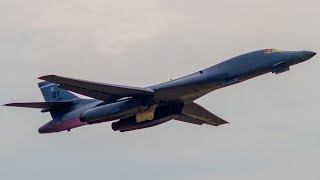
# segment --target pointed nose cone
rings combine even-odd
[[[304,61],[309,59],[316,55],[317,53],[310,51],[301,51],[300,54],[302,60],[304,60]]]

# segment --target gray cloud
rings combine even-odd
[[[231,57],[253,50],[272,47],[287,50],[309,50],[318,51],[320,46],[318,35],[320,28],[318,7],[320,3],[314,0],[307,0],[302,2],[285,0],[279,1],[200,1],[149,1],[145,0],[131,1],[37,1],[1,0],[0,5],[0,46],[1,104],[17,101],[41,101],[42,97],[36,86],[38,76],[49,74],[56,74],[98,81],[139,86],[147,86],[191,73],[215,64]],[[108,123],[80,128],[67,133],[40,135],[36,129],[50,119],[49,115],[40,113],[36,110],[22,109],[0,108],[0,174],[3,179],[58,179],[103,179],[107,178],[128,179],[260,179],[316,179],[320,177],[318,168],[320,145],[318,141],[320,124],[318,120],[319,78],[317,57],[310,61],[292,68],[290,72],[276,76],[269,74],[232,87],[216,91],[198,100],[199,103],[232,123],[218,128],[206,126],[196,126],[176,122],[172,122],[150,129],[126,133],[113,132]]]

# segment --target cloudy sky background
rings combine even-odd
[[[46,0],[0,0],[0,104],[24,101],[42,101],[42,96],[37,87],[37,77],[49,74],[54,74],[96,81],[145,87],[192,73],[237,55],[258,49],[269,48],[277,48],[287,50],[311,50],[319,53],[320,12],[318,0],[293,1],[289,0],[271,0],[267,1],[245,0],[241,1],[229,0],[220,1],[204,0],[200,1],[182,0],[137,0],[133,1],[105,0],[50,1]],[[320,150],[319,91],[320,64],[317,55],[312,60],[291,68],[290,72],[275,76],[270,74],[230,87],[216,91],[198,100],[200,104],[232,124],[219,127],[197,126],[174,121],[149,129],[125,133],[113,132],[109,123],[83,127],[72,131],[46,135],[38,134],[37,129],[52,118],[47,114],[41,114],[38,110],[0,107],[0,179],[77,179],[81,180],[94,179],[152,179],[187,180],[191,179],[252,180],[282,179],[287,180],[320,179]]]

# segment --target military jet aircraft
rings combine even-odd
[[[153,86],[143,88],[109,84],[87,81],[53,75],[45,76],[38,78],[45,81],[38,84],[46,102],[12,103],[4,105],[31,108],[40,108],[42,112],[50,112],[53,120],[39,128],[39,133],[49,133],[58,132],[90,124],[94,124],[112,121],[112,130],[123,132],[152,127],[169,121],[174,120],[200,125],[204,124],[218,126],[229,122],[218,117],[193,101],[215,90],[242,82],[249,79],[271,72],[277,74],[288,71],[290,66],[303,62],[313,57],[317,53],[309,51],[283,51],[275,49],[265,49],[252,52],[235,57],[213,66],[184,77]],[[69,91],[84,95],[95,99],[82,99],[71,93]]]

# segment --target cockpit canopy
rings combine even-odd
[[[264,51],[264,55],[265,54],[277,53],[282,52],[282,50],[276,49],[265,49]]]

